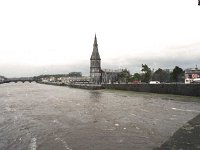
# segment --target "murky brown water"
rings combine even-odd
[[[26,149],[34,150],[52,150],[56,149],[63,150],[116,150],[151,149],[162,144],[165,141],[180,127],[185,123],[200,113],[200,103],[195,102],[198,98],[164,95],[118,91],[110,90],[89,91],[89,90],[74,89],[66,87],[44,85],[33,83],[11,83],[0,85],[0,150],[28,150]],[[187,102],[189,99],[193,102]],[[184,100],[185,102],[179,101]]]

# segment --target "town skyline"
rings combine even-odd
[[[61,1],[57,3],[43,0],[38,6],[39,1],[31,2],[21,1],[9,3],[7,2],[0,2],[0,18],[2,22],[0,25],[0,38],[1,42],[0,47],[0,74],[9,77],[32,76],[43,74],[49,74],[66,73],[74,71],[78,71],[83,73],[83,75],[89,75],[89,59],[91,54],[94,35],[96,33],[98,38],[99,50],[102,61],[102,68],[107,68],[114,69],[125,68],[129,69],[132,74],[141,70],[141,64],[146,64],[152,69],[156,69],[160,68],[167,69],[173,69],[176,65],[184,69],[189,68],[193,68],[200,65],[199,59],[200,55],[199,51],[200,47],[200,29],[199,31],[200,22],[198,18],[200,11],[196,1],[184,1],[180,0],[163,2],[156,0],[151,1],[145,0],[141,2],[123,1],[92,1],[88,0],[84,2],[78,1],[71,2],[67,1]]]

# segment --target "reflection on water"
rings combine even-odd
[[[94,102],[98,103],[101,98],[102,92],[101,92],[97,90],[91,90],[93,91],[89,91],[90,95],[90,99],[93,103]]]
[[[200,103],[195,102],[198,98],[141,93],[109,90],[103,90],[93,91],[54,86],[44,85],[33,83],[11,83],[0,85],[0,149],[6,150],[19,149],[46,149],[51,150],[55,149],[66,150],[88,150],[93,149],[97,150],[112,149],[116,150],[119,149],[151,149],[158,146],[168,139],[174,132],[186,122],[196,116],[200,111]],[[182,102],[187,98],[194,102]]]

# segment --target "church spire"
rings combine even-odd
[[[91,60],[101,60],[98,50],[98,47],[96,33],[95,35],[93,47],[93,51],[91,56]]]
[[[98,46],[97,42],[96,33],[95,34],[94,44],[92,45],[97,46]]]
[[[100,84],[102,79],[101,76],[102,71],[101,70],[101,59],[98,51],[98,47],[96,34],[95,34],[93,46],[93,49],[92,54],[90,60],[90,81],[94,84]]]

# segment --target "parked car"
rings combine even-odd
[[[199,84],[200,84],[200,78],[195,78],[197,79],[192,79],[194,80],[190,83]]]

